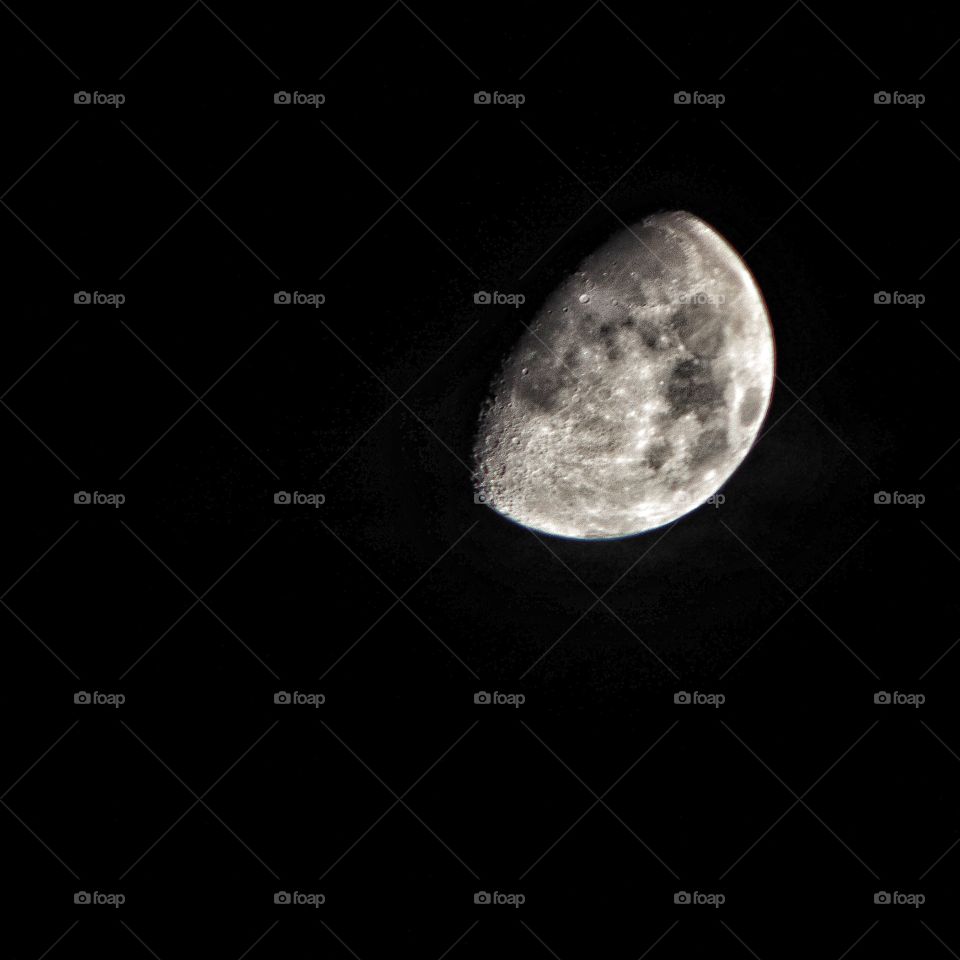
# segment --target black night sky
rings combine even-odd
[[[959,32],[931,4],[878,8],[587,5],[560,10],[532,4],[219,7],[196,5],[2,8],[7,142],[0,165],[5,285],[2,364],[4,469],[2,844],[9,956],[203,956],[440,957],[868,957],[885,945],[916,958],[957,954],[960,740],[953,704],[959,668],[956,386],[960,359],[956,314]],[[767,300],[777,345],[777,385],[761,436],[715,506],[707,505],[667,527],[612,542],[585,542],[538,535],[475,503],[470,473],[476,418],[497,368],[551,289],[621,225],[670,209],[687,209],[716,227],[744,257]],[[523,294],[521,307],[476,305],[479,289]],[[322,494],[323,505],[275,503],[277,493]],[[523,104],[474,103],[478,91],[524,96]],[[275,103],[278,91],[323,96],[323,104]],[[724,96],[721,105],[675,102],[677,92]],[[323,298],[319,306],[275,302],[280,291]],[[80,493],[124,498],[122,505],[76,502]]]

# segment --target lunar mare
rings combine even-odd
[[[543,532],[575,538],[614,538],[639,533],[672,521],[708,500],[740,465],[753,444],[770,402],[774,378],[774,340],[767,310],[758,285],[732,246],[706,222],[685,211],[659,213],[615,235],[587,258],[550,296],[507,358],[481,413],[474,452],[476,488],[482,500],[510,519]]]

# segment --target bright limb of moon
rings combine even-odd
[[[574,538],[618,538],[665,525],[709,500],[743,461],[756,438],[773,394],[775,351],[771,322],[758,285],[733,247],[709,224],[684,210],[656,214],[616,234],[592,254],[550,296],[506,360],[481,413],[475,448],[475,484],[484,501],[506,517],[538,531]]]

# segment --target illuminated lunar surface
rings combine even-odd
[[[484,501],[506,517],[539,531],[575,538],[615,538],[642,532],[670,522],[707,501],[742,463],[755,439],[770,402],[774,378],[774,342],[768,313],[756,282],[732,246],[708,224],[688,212],[678,211],[656,214],[614,236],[591,255],[550,296],[506,360],[481,413],[475,448],[475,484]]]

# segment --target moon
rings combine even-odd
[[[684,210],[658,213],[610,237],[552,292],[505,361],[480,414],[474,449],[476,499],[524,526],[550,534],[581,539],[613,539],[640,533],[673,521],[710,499],[744,460],[757,435],[772,398],[776,349],[769,315],[757,283],[731,244],[707,222]]]

